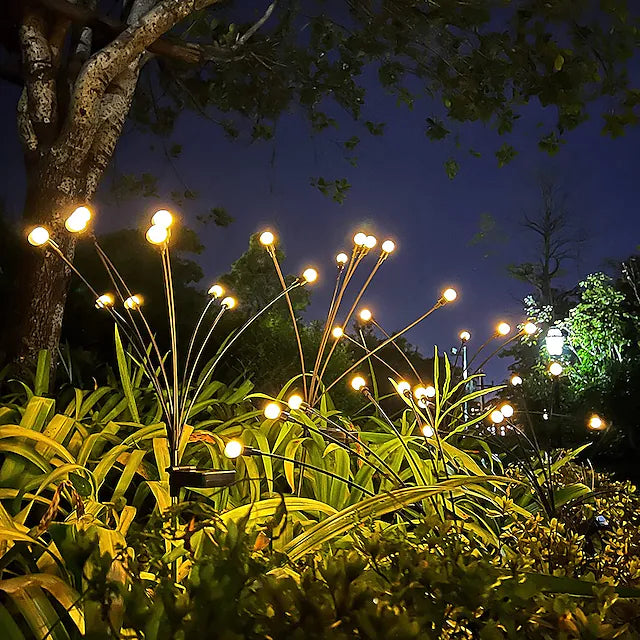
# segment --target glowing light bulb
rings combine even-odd
[[[274,241],[275,241],[275,237],[273,233],[269,231],[264,231],[259,238],[260,243],[265,247],[273,245]]]
[[[332,335],[335,339],[339,339],[340,338],[344,335],[344,330],[340,327],[334,327],[332,331]]]
[[[366,387],[366,383],[365,379],[361,376],[356,376],[351,380],[351,384],[352,388],[356,391],[360,391]]]
[[[406,395],[410,391],[411,387],[409,383],[408,382],[403,380],[398,383],[397,386],[398,393],[402,395]]]
[[[115,301],[113,295],[107,293],[102,295],[97,298],[95,302],[95,306],[98,310],[106,307],[113,306]]]
[[[288,399],[287,403],[290,409],[295,410],[300,409],[304,401],[301,396],[297,394],[293,394]]]
[[[318,277],[318,272],[313,268],[308,268],[303,272],[302,276],[306,283],[312,283],[316,281]]]
[[[452,288],[448,288],[443,291],[442,296],[447,302],[451,302],[455,300],[457,297],[457,292]]]
[[[592,414],[589,418],[587,425],[588,428],[595,431],[602,430],[606,427],[606,423],[600,416],[596,414]]]
[[[460,332],[459,337],[462,342],[466,342],[470,340],[471,336],[470,332],[465,330],[465,331]]]
[[[427,396],[427,391],[425,387],[421,386],[418,386],[413,389],[414,396],[417,400],[421,400]]]
[[[78,207],[65,221],[65,227],[69,232],[76,233],[83,231],[87,226],[91,216],[89,210],[85,207]]]
[[[353,240],[355,245],[361,247],[366,245],[367,238],[366,234],[362,233],[363,232],[359,232],[354,235]]]
[[[228,310],[233,309],[236,305],[237,304],[236,299],[230,296],[229,296],[227,297],[226,297],[222,300],[221,305],[226,307]]]
[[[507,403],[505,403],[499,409],[502,414],[505,418],[509,418],[513,416],[514,414],[514,407]]]
[[[549,373],[554,376],[559,376],[563,373],[563,368],[561,364],[557,362],[552,362],[549,367]]]
[[[124,307],[129,310],[133,310],[137,309],[142,305],[143,301],[142,296],[137,294],[127,298],[124,302]]]
[[[372,235],[368,235],[367,237],[366,235],[365,245],[368,249],[372,249],[376,246],[377,242],[377,241],[376,237]]]
[[[224,289],[221,285],[217,284],[214,284],[209,288],[208,293],[210,295],[214,298],[220,298],[224,293]]]
[[[512,386],[517,386],[522,384],[523,382],[522,378],[518,375],[516,374],[511,377],[510,382]]]
[[[48,230],[43,227],[39,226],[34,228],[27,236],[28,242],[34,246],[41,246],[48,242],[50,237]]]
[[[425,390],[426,392],[426,397],[431,398],[435,397],[436,393],[436,390],[434,386],[430,385],[428,385]]]
[[[158,245],[162,244],[167,241],[168,237],[168,228],[158,225],[153,225],[146,231],[146,238],[149,243],[153,244]]]
[[[227,442],[224,450],[224,454],[227,458],[234,459],[243,454],[244,448],[243,444],[238,440],[233,439]]]
[[[536,333],[538,331],[538,327],[533,323],[532,322],[528,322],[524,325],[523,329],[524,333],[528,335],[532,335]]]
[[[152,217],[152,225],[159,226],[168,229],[172,225],[173,221],[173,215],[169,211],[165,209],[157,210]]]
[[[336,260],[337,264],[341,266],[345,265],[348,261],[348,259],[349,259],[347,254],[343,252],[342,252],[338,254],[337,253]]]
[[[264,411],[264,416],[268,419],[274,420],[279,418],[282,414],[282,410],[278,404],[274,403],[270,403],[265,406]]]
[[[433,436],[434,435],[434,431],[432,427],[430,425],[426,424],[422,427],[422,433],[424,437],[428,438]]]
[[[504,420],[504,416],[501,411],[496,409],[490,414],[490,418],[493,423],[495,424],[499,424]]]
[[[502,322],[498,324],[496,328],[496,332],[500,335],[505,336],[509,334],[511,330],[511,328],[509,324],[505,322]]]
[[[372,317],[372,312],[368,309],[362,309],[359,314],[359,317],[362,322],[367,322],[371,321]]]
[[[381,246],[382,250],[386,253],[390,253],[394,251],[395,249],[395,243],[391,240],[385,240],[382,244]]]

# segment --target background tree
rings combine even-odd
[[[411,0],[377,4],[351,2],[330,7],[321,1],[265,3],[255,16],[235,4],[209,0],[135,0],[122,4],[98,1],[36,0],[4,3],[2,37],[8,53],[20,53],[22,68],[5,70],[4,78],[25,83],[18,107],[18,127],[24,150],[27,185],[24,222],[48,224],[70,258],[75,244],[62,228],[68,210],[93,198],[128,117],[134,117],[152,133],[170,133],[177,112],[188,107],[221,124],[231,136],[238,133],[238,120],[249,125],[253,138],[270,137],[276,117],[295,103],[300,104],[316,130],[336,124],[324,111],[326,95],[375,135],[384,129],[365,114],[365,70],[374,62],[380,84],[409,106],[422,91],[439,99],[427,119],[426,134],[434,140],[448,137],[452,123],[481,120],[492,124],[500,134],[511,132],[521,107],[532,99],[557,107],[556,126],[541,135],[540,147],[552,152],[558,148],[564,133],[587,118],[587,104],[605,94],[608,98],[604,128],[615,135],[635,120],[640,94],[630,89],[626,69],[638,40],[637,17],[624,2],[608,3],[572,1],[561,4],[522,0],[505,7],[498,0],[481,3],[452,2],[439,5]],[[42,253],[30,252],[20,304],[21,319],[10,342],[24,360],[43,347],[55,350],[58,341],[69,274],[55,261],[43,260]],[[343,180],[315,182],[339,198],[346,188]],[[517,152],[506,142],[495,153],[500,166]],[[458,162],[452,157],[446,163],[448,175],[453,175]]]

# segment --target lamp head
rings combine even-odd
[[[337,263],[339,267],[343,267],[348,261],[348,256],[345,252],[341,252],[337,254],[336,259],[336,263]]]
[[[405,395],[410,392],[411,388],[410,384],[407,381],[403,380],[399,382],[398,381],[397,387],[398,393],[404,396]]]
[[[596,414],[592,414],[589,418],[587,424],[588,429],[594,431],[600,431],[606,429],[606,423],[600,416]]]
[[[509,418],[513,416],[514,414],[514,410],[513,406],[507,403],[504,403],[499,409],[499,410],[505,418]]]
[[[510,384],[513,386],[517,386],[522,384],[523,382],[522,378],[518,375],[516,374],[512,376],[510,380]]]
[[[423,425],[423,426],[421,430],[424,437],[427,438],[431,437],[434,435],[434,431],[432,427],[428,424]]]
[[[162,227],[168,229],[172,225],[173,221],[173,216],[168,210],[164,209],[159,209],[152,217],[152,225]]]
[[[85,230],[91,217],[91,211],[85,206],[80,206],[75,209],[65,221],[65,226],[68,231],[74,233],[78,233]]]
[[[100,309],[113,306],[115,301],[112,294],[107,293],[98,297],[95,302],[95,308]]]
[[[50,235],[47,229],[41,226],[38,226],[31,230],[27,238],[29,243],[34,246],[41,246],[47,243],[50,239]]]
[[[263,246],[268,247],[273,245],[275,241],[275,235],[270,231],[263,231],[259,237],[259,241]]]
[[[300,409],[304,402],[303,398],[299,394],[294,394],[289,397],[287,404],[291,410],[296,410]]]
[[[496,330],[497,335],[505,336],[509,334],[511,330],[511,326],[507,323],[505,322],[501,322],[497,325]]]
[[[231,296],[227,296],[222,300],[221,305],[225,307],[229,310],[233,309],[237,304],[237,303],[236,299]]]
[[[318,276],[318,272],[313,268],[306,268],[302,275],[305,284],[308,283],[313,283],[317,280]]]
[[[139,309],[143,302],[143,298],[138,294],[129,297],[124,301],[124,305],[125,309],[132,310]]]
[[[226,445],[224,450],[224,454],[227,458],[234,459],[242,455],[244,450],[244,446],[238,439],[233,439],[228,441]]]
[[[359,317],[362,322],[368,322],[372,320],[372,312],[368,309],[364,308],[366,309],[362,309],[359,313]]]
[[[282,414],[282,410],[278,404],[273,402],[266,405],[264,409],[264,416],[268,419],[275,420],[279,418]]]
[[[224,293],[224,289],[221,285],[217,284],[214,284],[209,288],[208,293],[210,295],[214,298],[216,299],[221,297]]]
[[[389,239],[384,241],[381,246],[383,252],[387,253],[388,254],[392,253],[395,249],[395,243],[391,240]]]
[[[366,235],[365,245],[367,249],[372,249],[376,246],[377,242],[377,241],[376,237],[372,235],[368,235],[367,237]]]
[[[160,245],[165,243],[168,239],[169,232],[168,231],[168,227],[153,224],[147,231],[146,234],[146,238],[149,243],[156,245]]]
[[[338,326],[337,326],[333,328],[332,332],[332,336],[336,339],[339,339],[344,336],[344,332],[342,328]]]
[[[359,232],[354,235],[353,239],[354,243],[357,247],[362,247],[366,246],[367,236],[367,235],[361,232]]]
[[[499,424],[504,421],[504,416],[501,411],[496,409],[497,410],[492,411],[490,415],[490,417],[491,421],[495,424]]]
[[[523,328],[524,333],[528,335],[534,335],[538,330],[538,329],[537,325],[532,322],[526,322]]]
[[[557,377],[561,375],[563,371],[563,366],[558,362],[552,362],[549,366],[549,372],[552,376]]]
[[[449,303],[454,301],[457,297],[457,293],[455,289],[451,288],[448,288],[443,291],[442,296],[442,297],[445,301]]]
[[[459,337],[461,341],[465,343],[469,341],[471,337],[471,335],[469,331],[463,330],[465,331],[460,332]]]
[[[365,387],[366,389],[366,383],[365,379],[361,376],[358,375],[353,378],[352,379],[350,383],[352,387],[355,391],[362,391]]]

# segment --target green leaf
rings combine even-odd
[[[127,365],[127,360],[121,340],[117,324],[115,327],[115,336],[117,363],[122,387],[132,419],[136,422],[140,422],[140,420],[135,398],[133,392],[130,376]]]
[[[450,158],[445,161],[444,165],[447,175],[450,179],[454,179],[459,171],[459,164],[454,158]]]

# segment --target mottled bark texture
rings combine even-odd
[[[194,11],[212,4],[219,0],[135,0],[130,3],[126,29],[100,50],[93,51],[90,29],[82,28],[75,42],[68,19],[34,2],[25,3],[20,32],[23,66],[24,88],[17,109],[18,130],[23,144],[27,177],[27,191],[24,210],[25,226],[45,225],[69,258],[73,259],[74,239],[64,228],[64,220],[75,207],[91,200],[113,153],[129,111],[146,50],[163,34]],[[70,272],[63,263],[47,250],[33,248],[22,271],[24,278],[21,299],[16,301],[13,335],[8,338],[7,351],[19,364],[32,365],[40,349],[49,349],[56,357]],[[77,4],[92,8],[93,2],[77,0]]]

